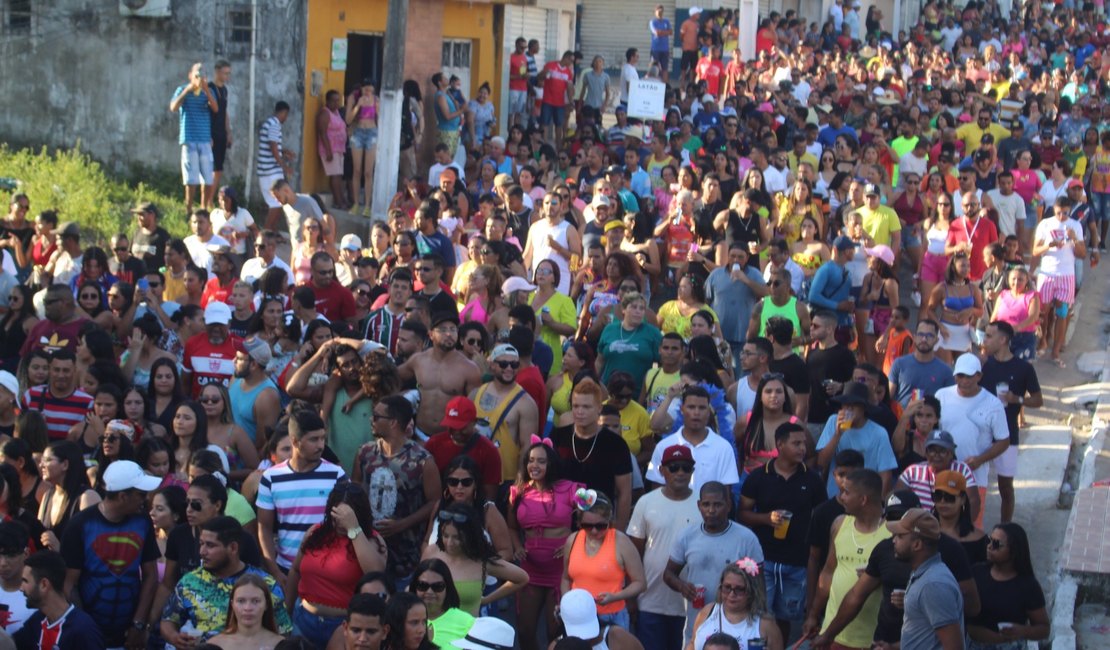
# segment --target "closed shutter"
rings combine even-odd
[[[540,70],[549,58],[548,31],[548,13],[546,9],[534,7],[521,7],[514,5],[506,5],[504,30],[506,47],[508,52],[513,51],[513,43],[517,37],[522,37],[528,40],[539,40],[540,48],[536,56],[537,66]]]
[[[771,0],[759,0],[758,6],[759,8],[759,19],[768,18],[772,9]],[[783,0],[777,0],[776,4],[781,5]],[[759,22],[757,21],[757,27]]]
[[[670,20],[676,33],[678,29],[675,17],[675,0],[663,0],[659,2],[645,2],[641,0],[588,0],[583,2],[580,18],[581,48],[587,63],[596,55],[604,57],[607,70],[619,70],[623,64],[626,48],[637,47],[640,54],[638,68],[642,76],[650,64],[650,39],[649,22],[654,16],[655,5],[660,4],[664,5],[664,16]],[[621,38],[613,38],[616,33]]]

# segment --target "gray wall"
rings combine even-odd
[[[250,132],[272,113],[274,103],[281,98],[294,108],[284,127],[285,143],[300,154],[303,95],[306,0],[259,0],[255,92],[255,125],[249,125],[249,44],[237,45],[230,43],[229,11],[250,11],[250,0],[172,0],[172,18],[121,17],[118,0],[54,0],[36,3],[30,32],[0,32],[0,55],[5,73],[0,75],[0,141],[23,145],[70,147],[80,142],[81,148],[119,173],[137,166],[179,170],[178,117],[167,110],[174,89],[184,83],[191,63],[202,60],[210,78],[215,60],[226,57],[232,64],[229,104],[234,142],[224,174],[242,180],[245,172]]]

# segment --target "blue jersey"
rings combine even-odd
[[[179,144],[196,143],[208,143],[212,141],[211,113],[207,95],[203,90],[198,94],[187,91],[178,111],[180,117],[179,124]],[[173,97],[177,97],[181,93],[187,90],[187,86],[183,85],[175,90]]]

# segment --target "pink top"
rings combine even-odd
[[[553,489],[542,492],[531,488],[526,488],[516,507],[516,514],[520,527],[526,530],[534,528],[570,528],[575,507],[574,497],[576,490],[586,485],[565,480],[555,482]],[[513,486],[510,490],[510,503],[516,503],[518,494],[517,487]]]
[[[1022,170],[1014,167],[1011,171],[1014,178],[1014,191],[1028,203],[1032,201],[1039,191],[1043,183],[1035,170]]]
[[[479,298],[476,295],[460,312],[460,321],[464,323],[466,322],[475,321],[484,325],[488,324],[489,315],[484,307],[482,306]]]
[[[1035,294],[1032,290],[1026,290],[1022,295],[1017,295],[1007,288],[1000,295],[997,308],[992,317],[1015,326],[1029,317],[1030,304]],[[1025,332],[1035,332],[1038,320],[1034,319],[1029,326],[1018,331]]]
[[[345,151],[347,135],[346,125],[338,111],[332,111],[325,108],[329,115],[329,120],[326,133],[327,139],[330,143],[333,153],[341,153]],[[318,143],[318,151],[321,156],[327,155],[322,145]]]

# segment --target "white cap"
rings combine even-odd
[[[347,250],[361,250],[363,245],[359,236],[355,234],[347,234],[342,237],[340,248]]]
[[[475,619],[465,637],[452,642],[452,646],[466,650],[512,650],[515,645],[515,629],[505,621],[492,617],[480,617]]]
[[[104,473],[104,483],[106,492],[118,492],[130,489],[137,489],[148,493],[158,488],[162,482],[161,478],[145,474],[140,466],[133,461],[117,460],[108,465]]]
[[[232,313],[230,307],[225,303],[221,301],[213,301],[208,304],[204,311],[204,320],[206,325],[211,325],[218,324],[227,326],[230,322]]]
[[[567,636],[585,639],[595,639],[600,633],[596,603],[591,593],[584,589],[573,589],[563,594],[560,601],[559,614],[564,624]]]
[[[700,7],[696,6],[691,6],[688,12],[690,16],[694,16],[699,14],[702,13],[702,9]]]
[[[19,393],[19,386],[17,378],[11,373],[7,371],[0,371],[0,386],[8,390],[18,399]]]
[[[981,362],[975,354],[971,353],[964,353],[958,357],[954,365],[953,374],[971,376],[978,374],[982,372]]]
[[[519,352],[515,347],[509,344],[498,344],[492,351],[489,356],[490,361],[504,356],[509,357],[519,358]]]
[[[537,287],[526,280],[518,276],[513,276],[504,281],[502,288],[502,295],[506,296],[506,297],[517,291],[534,291]]]

